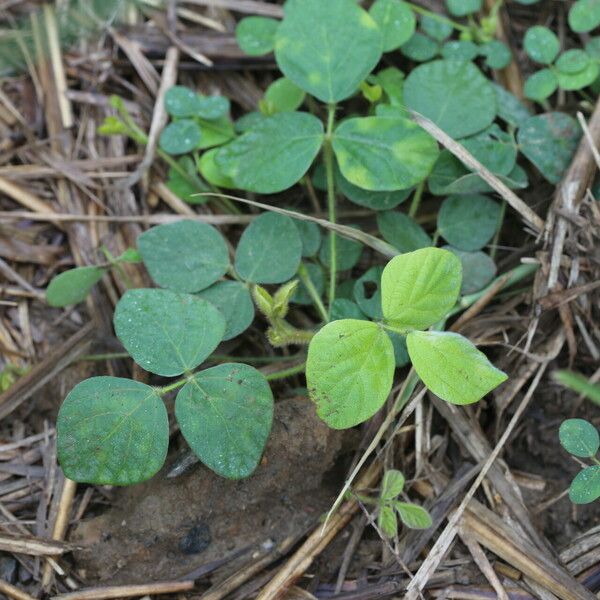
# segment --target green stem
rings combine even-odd
[[[315,306],[319,312],[325,323],[329,322],[329,315],[312,281],[309,276],[308,271],[304,263],[301,263],[298,272],[300,279],[304,285]]]
[[[415,218],[419,208],[424,190],[425,182],[426,181],[422,181],[417,187],[413,196],[409,210],[409,217]]]
[[[326,134],[324,144],[324,159],[326,172],[327,188],[328,219],[332,224],[336,224],[336,207],[333,158],[332,136],[335,119],[335,104],[328,104],[328,113]],[[330,276],[328,298],[329,310],[331,310],[331,306],[335,299],[337,267],[336,234],[333,230],[329,232],[330,252]]]
[[[118,261],[112,254],[106,246],[102,245],[100,249],[107,259],[111,266],[115,268],[121,277],[124,285],[127,289],[131,289],[134,287],[132,281],[127,275],[121,264]]]
[[[303,362],[298,365],[279,371],[266,375],[266,380],[270,381],[282,379],[296,375],[302,373],[305,369],[306,364],[307,363]]]
[[[158,394],[162,396],[163,395],[186,384],[188,382],[188,378],[186,377],[173,383],[163,387],[159,387],[155,388]]]

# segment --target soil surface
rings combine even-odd
[[[221,559],[249,546],[259,549],[262,544],[279,543],[286,537],[299,534],[316,521],[329,506],[341,482],[332,471],[336,459],[342,451],[343,433],[329,429],[317,416],[312,405],[306,398],[292,398],[276,403],[273,429],[262,462],[253,476],[241,481],[225,480],[198,463],[190,472],[174,478],[166,478],[178,454],[174,452],[166,467],[150,481],[138,486],[116,490],[111,507],[101,515],[81,522],[71,536],[71,541],[82,544],[85,548],[74,555],[77,569],[84,579],[95,582],[131,583],[182,577],[204,564]]]

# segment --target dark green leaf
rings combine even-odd
[[[194,120],[188,119],[182,119],[174,122],[167,125],[160,135],[159,142],[161,149],[169,154],[176,155],[188,153],[199,147],[202,135],[200,128]]]
[[[360,310],[373,320],[380,320],[383,316],[381,305],[381,275],[383,271],[383,267],[377,266],[373,266],[358,279],[356,281],[354,287],[354,298]]]
[[[314,257],[317,253],[321,245],[322,238],[320,228],[315,222],[305,221],[298,219],[294,219],[293,221],[299,233],[302,243],[302,257]]]
[[[226,325],[225,319],[219,310],[206,300],[189,294],[184,294],[162,289],[134,289],[126,292],[117,304],[114,316],[114,325],[117,336],[134,360],[144,369],[156,374],[166,376],[176,376],[193,369],[202,363],[213,351],[223,338]]]
[[[260,460],[271,429],[273,414],[273,397],[267,381],[261,373],[249,365],[232,363],[220,365],[197,373],[178,393],[175,405],[175,414],[183,435],[194,452],[204,464],[221,476],[233,479],[248,477],[256,468]]]
[[[342,271],[352,269],[359,261],[364,247],[359,242],[348,239],[338,235],[336,237],[336,248],[337,270]],[[319,259],[326,267],[330,267],[330,232],[322,242],[319,254]]]
[[[580,138],[581,132],[577,122],[570,116],[564,113],[552,112],[531,117],[521,125],[517,137],[520,148],[523,153],[540,171],[549,182],[557,184],[570,163]]]
[[[222,277],[229,269],[229,258],[227,246],[223,237],[215,228],[205,223],[194,221],[179,221],[177,222],[155,226],[138,237],[138,249],[153,280],[161,286],[183,292],[197,292],[210,286]]]
[[[150,478],[161,468],[167,455],[169,432],[167,412],[160,397],[153,388],[142,383],[127,379],[111,377],[93,377],[78,384],[67,396],[60,409],[57,421],[57,447],[58,459],[66,477],[78,482],[102,485],[128,485],[141,482]]]
[[[356,204],[375,210],[385,210],[393,208],[402,203],[411,194],[411,188],[402,190],[389,191],[379,192],[366,190],[351,183],[344,177],[338,169],[336,169],[336,182],[341,193],[347,198]]]
[[[363,320],[367,320],[366,316],[360,309],[356,303],[345,298],[336,298],[332,304],[330,310],[330,320],[333,321],[345,319]]]
[[[524,48],[528,55],[535,61],[542,64],[549,64],[554,61],[558,54],[560,49],[560,42],[557,36],[551,30],[546,27],[537,25],[528,29],[524,38]]]
[[[417,31],[406,43],[401,46],[401,52],[408,58],[417,62],[422,62],[429,61],[437,55],[440,49],[439,44],[428,37]]]
[[[235,260],[235,268],[239,276],[249,282],[262,284],[275,283],[282,283],[290,279],[296,274],[302,255],[302,241],[293,220],[286,216],[274,213],[264,213],[255,219],[245,230],[238,244]]]
[[[432,245],[432,240],[424,230],[410,217],[403,213],[395,211],[386,211],[377,214],[377,222],[379,230],[386,241],[394,246],[402,253],[409,252],[430,246]]]
[[[581,419],[568,419],[562,422],[559,431],[560,442],[564,449],[574,456],[585,458],[594,457],[600,448],[600,436],[597,430],[592,424],[585,420]]]
[[[572,482],[569,491],[569,496],[572,502],[576,504],[587,504],[592,502],[600,497],[600,465],[594,465],[583,469],[578,473]]]
[[[474,293],[482,289],[491,282],[495,275],[497,270],[494,262],[488,255],[481,251],[473,252],[468,252],[449,246],[444,246],[444,248],[454,253],[460,259],[463,273],[463,278],[461,288],[461,294],[465,295]]]
[[[404,97],[407,106],[429,118],[453,138],[462,138],[476,133],[488,127],[493,121],[497,112],[495,93],[491,85],[475,65],[469,62],[443,59],[418,66],[407,77],[404,90]]]
[[[527,98],[540,102],[542,102],[552,95],[558,87],[558,80],[554,72],[549,69],[543,69],[532,74],[525,82],[524,89],[524,93]]]
[[[398,48],[410,39],[414,32],[416,27],[416,19],[412,10],[406,3],[401,0],[376,0],[371,7],[369,12],[379,27],[383,34],[383,52],[389,52]]]
[[[195,115],[197,96],[196,92],[185,86],[174,86],[169,88],[165,94],[164,102],[166,111],[173,117],[191,117]]]
[[[473,251],[481,249],[493,236],[499,225],[501,209],[498,204],[485,196],[477,195],[457,195],[448,197],[442,204],[438,214],[438,229],[441,235],[446,241],[460,250]]]
[[[318,295],[322,297],[325,287],[325,275],[322,267],[314,263],[306,263],[305,265],[308,275],[309,280],[311,281]],[[311,305],[313,300],[301,279],[300,282],[293,296],[291,301],[297,304],[304,305]]]
[[[522,104],[518,98],[498,84],[492,82],[492,86],[496,95],[498,110],[498,116],[504,121],[514,126],[518,126],[532,115],[528,108]]]
[[[454,16],[463,17],[481,10],[482,8],[482,0],[445,0],[449,11]]]
[[[575,32],[579,33],[591,31],[600,25],[600,0],[577,0],[570,8],[568,16],[569,27]]]
[[[198,296],[208,301],[216,307],[224,315],[226,322],[226,326],[223,341],[226,341],[239,335],[247,329],[251,324],[254,318],[255,313],[254,304],[247,287],[240,283],[235,281],[220,281],[199,293]]]
[[[441,53],[444,58],[449,59],[469,61],[475,59],[479,53],[479,47],[471,41],[467,40],[452,40],[447,42],[443,45]]]
[[[425,15],[421,17],[421,27],[424,33],[428,35],[431,38],[439,42],[443,42],[445,40],[452,34],[453,28],[452,24],[445,19],[437,17],[439,15]]]

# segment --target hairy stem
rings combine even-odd
[[[312,281],[309,276],[308,271],[303,262],[298,269],[298,274],[307,291],[324,322],[329,322],[329,315]]]
[[[306,364],[307,363],[303,362],[299,364],[289,368],[274,372],[266,375],[266,380],[270,381],[282,379],[304,372]]]

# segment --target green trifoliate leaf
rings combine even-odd
[[[400,502],[394,502],[394,507],[398,513],[403,524],[410,529],[426,529],[432,526],[432,520],[427,510],[420,506],[415,504]]]
[[[401,48],[401,52],[408,58],[417,62],[425,62],[431,60],[438,54],[440,47],[437,42],[417,31]]]
[[[568,22],[571,29],[575,32],[579,33],[591,31],[600,25],[600,0],[578,0],[570,8],[568,16]]]
[[[360,260],[363,250],[362,244],[356,241],[336,235],[336,248],[337,270],[342,271],[352,269]],[[319,259],[326,267],[330,267],[330,239],[331,233],[329,233],[323,241],[319,253]]]
[[[316,334],[309,345],[306,372],[308,388],[311,399],[316,403],[318,415],[333,429],[343,429],[355,426],[371,417],[383,406],[391,389],[395,363],[393,346],[385,331],[377,324],[367,321],[347,319],[330,322]]]
[[[396,513],[390,505],[382,505],[379,510],[377,521],[378,527],[385,536],[392,538],[396,536],[398,532],[398,525]]]
[[[199,147],[202,135],[199,125],[194,120],[188,119],[182,119],[168,124],[162,132],[159,139],[159,144],[162,150],[172,155],[185,154]]]
[[[379,266],[373,266],[366,272],[355,282],[353,292],[355,301],[363,313],[375,320],[379,320],[382,318],[381,299],[381,276],[384,268]]]
[[[471,41],[465,40],[450,40],[443,45],[441,52],[442,56],[447,59],[462,60],[467,61],[475,59],[479,53],[479,49],[477,45]]]
[[[597,430],[592,424],[585,420],[581,419],[567,419],[561,425],[559,431],[560,442],[564,449],[574,456],[581,457],[594,457],[600,448],[600,436]]]
[[[228,249],[223,237],[215,228],[207,224],[194,221],[180,221],[156,226],[145,232],[138,239],[139,251],[153,280],[161,286],[181,292],[197,292],[208,287],[217,281],[227,272],[229,265]]]
[[[52,279],[46,291],[46,300],[50,306],[58,307],[62,307],[83,302],[95,284],[98,283],[105,273],[107,269],[100,267],[90,266],[72,268],[60,274]]]
[[[587,504],[592,502],[600,497],[600,465],[594,465],[583,469],[578,473],[572,482],[569,491],[569,496],[572,502],[576,504]]]
[[[590,62],[582,71],[573,74],[559,71],[557,75],[558,84],[561,89],[568,91],[583,89],[596,81],[600,72],[600,67],[596,61]]]
[[[552,95],[558,87],[558,81],[557,77],[553,71],[549,69],[543,69],[534,73],[525,81],[524,90],[524,95],[528,98],[538,102],[542,102]]]
[[[557,371],[554,375],[556,380],[563,385],[584,396],[596,404],[600,405],[600,385],[591,383],[588,379],[578,373],[574,373],[569,371],[564,370],[562,371]]]
[[[338,169],[336,169],[336,181],[340,193],[356,204],[375,210],[385,210],[393,208],[397,206],[407,199],[412,189],[379,192],[366,190],[351,183],[344,177]]]
[[[481,10],[482,6],[482,0],[446,0],[446,4],[450,13],[454,16],[459,17],[463,17]]]
[[[275,41],[275,36],[280,23],[276,20],[271,18],[259,16],[252,16],[241,19],[236,28],[235,34],[238,44],[244,53],[250,56],[259,56],[267,54],[274,49]]]
[[[150,478],[162,467],[167,454],[169,435],[167,411],[160,397],[153,388],[142,383],[127,379],[111,377],[93,377],[80,383],[69,393],[60,409],[57,421],[57,447],[58,459],[66,477],[78,482],[102,485],[128,485],[141,482]]]
[[[206,300],[189,294],[184,294],[162,289],[134,289],[126,292],[117,304],[114,316],[114,325],[117,336],[136,363],[146,370],[159,375],[174,376],[190,371],[202,363],[213,351],[223,338],[226,325],[225,319],[221,312]]]
[[[346,298],[336,298],[331,305],[330,312],[330,320],[333,321],[345,319],[363,320],[367,320],[366,316],[360,309],[356,303]]]
[[[542,26],[535,26],[528,29],[524,38],[524,49],[531,59],[542,64],[549,64],[553,62],[557,56],[560,50],[560,42],[557,36],[549,28]]]
[[[394,246],[402,253],[410,252],[418,249],[427,247],[432,245],[432,241],[428,234],[412,218],[405,214],[397,211],[386,211],[377,214],[377,224],[382,236],[386,241]]]
[[[267,381],[261,373],[249,365],[232,363],[220,365],[197,373],[178,393],[175,405],[175,415],[183,435],[194,452],[204,464],[221,476],[232,479],[248,477],[256,468],[261,458],[271,428],[273,415],[273,396]]]
[[[405,477],[401,471],[393,469],[390,469],[386,471],[382,481],[381,487],[380,498],[381,501],[392,500],[399,496],[404,488],[405,482]]]
[[[495,93],[489,82],[475,65],[469,62],[441,59],[419,66],[412,71],[405,81],[404,96],[406,105],[430,119],[453,138],[462,138],[476,133],[488,127],[493,121],[497,112]]]
[[[428,35],[431,38],[441,43],[452,35],[453,28],[452,24],[446,20],[437,16],[429,15],[425,15],[421,17],[421,27],[424,33]]]
[[[240,283],[235,281],[220,281],[199,293],[198,296],[206,300],[218,308],[225,318],[226,322],[226,328],[223,337],[224,342],[239,335],[247,329],[251,324],[254,318],[255,311],[252,299],[247,287]]]
[[[222,145],[234,138],[235,134],[233,124],[227,116],[212,120],[208,120],[199,118],[196,120],[200,127],[201,131],[201,138],[197,148],[204,149]]]
[[[417,373],[427,388],[441,399],[454,404],[464,405],[476,402],[507,379],[507,375],[492,365],[484,354],[477,349],[470,341],[458,334],[448,332],[428,331],[412,331],[407,336],[407,347],[413,365]]]
[[[512,59],[512,55],[508,46],[499,40],[491,40],[481,46],[481,53],[485,58],[485,62],[488,67],[494,69],[502,69],[509,65]]]
[[[383,44],[382,35],[373,18],[352,0],[288,0],[284,6],[285,16],[277,32],[275,46],[276,61],[283,74],[305,91],[322,101],[332,103],[346,99],[356,91],[359,85],[377,64],[382,54]]]
[[[531,117],[521,125],[517,135],[517,141],[522,152],[538,169],[550,183],[557,184],[570,163],[579,141],[581,134],[579,126],[573,118],[565,113],[553,112]]]
[[[235,188],[235,183],[231,178],[224,174],[220,167],[216,164],[216,155],[219,150],[218,148],[212,148],[202,154],[198,163],[198,168],[202,176],[210,183],[218,187],[227,188]],[[203,200],[207,200],[205,196]]]
[[[235,268],[238,274],[242,279],[254,283],[269,284],[282,283],[290,279],[296,274],[302,255],[302,241],[293,220],[286,216],[274,213],[264,213],[255,219],[245,230],[238,244],[235,260]]]
[[[491,83],[496,95],[498,110],[498,117],[511,125],[518,126],[532,115],[528,108],[522,104],[518,98],[496,83]]]
[[[217,164],[224,174],[232,179],[239,188],[265,194],[278,192],[288,188],[298,181],[307,171],[320,149],[324,137],[322,121],[307,113],[293,112],[277,113],[258,122],[256,126],[231,143],[221,148],[215,158]]]
[[[454,307],[460,291],[462,272],[460,261],[453,253],[437,248],[425,248],[394,257],[386,266],[382,275],[382,308],[385,321],[393,327],[405,331],[416,329],[426,329],[441,319]]]
[[[266,111],[267,114],[273,114],[279,112],[287,112],[294,111],[302,105],[305,97],[305,92],[287,78],[283,77],[272,82],[265,92],[264,99]]]
[[[333,147],[341,172],[348,181],[361,188],[374,191],[390,191],[409,188],[426,178],[434,164],[438,154],[438,149],[436,141],[414,122],[404,118],[366,117],[350,119],[344,122],[334,131]]]
[[[398,48],[410,39],[414,32],[416,27],[416,18],[413,11],[406,3],[401,0],[377,0],[371,7],[369,12],[381,30],[383,35],[383,52],[389,52]]]
[[[438,214],[438,229],[441,235],[446,241],[460,250],[471,251],[480,250],[493,236],[499,226],[501,209],[500,205],[487,197],[479,195],[455,195],[447,198],[442,204]]]
[[[491,282],[496,274],[497,268],[490,256],[481,251],[472,252],[468,252],[449,246],[444,246],[444,249],[451,251],[460,259],[462,267],[463,275],[461,290],[462,295],[472,294],[482,289]]]

